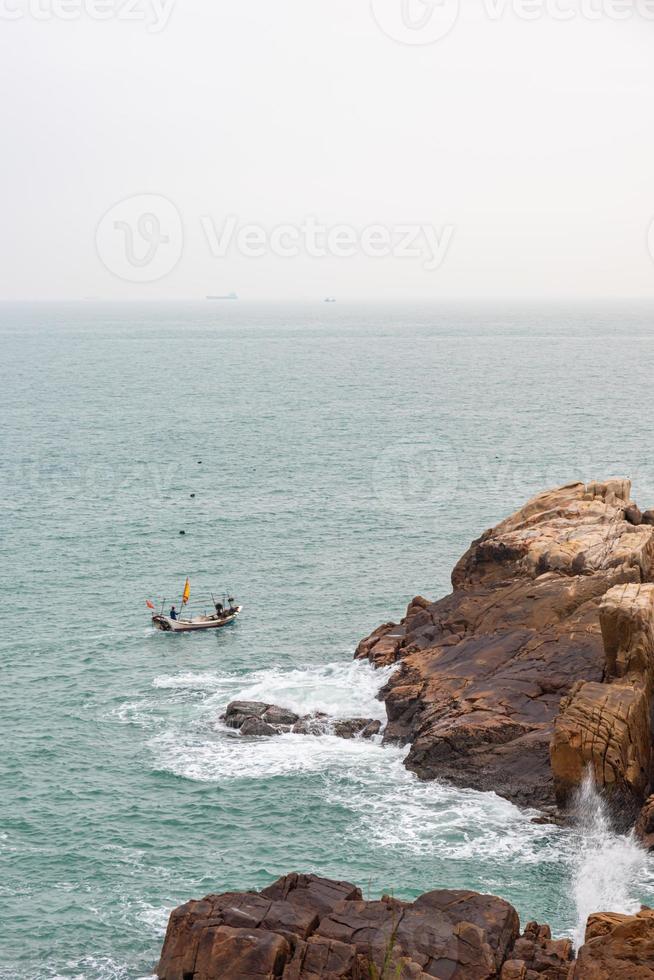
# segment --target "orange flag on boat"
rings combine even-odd
[[[185,584],[182,600],[182,604],[186,604],[190,597],[190,582],[187,577]]]
[[[152,610],[155,610],[155,606],[154,605],[150,600],[146,600],[146,606]]]

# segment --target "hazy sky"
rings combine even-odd
[[[3,216],[0,246],[1,298],[190,298],[234,290],[249,299],[323,297],[397,299],[524,297],[654,296],[654,263],[647,244],[654,211],[654,2],[615,0],[468,0],[427,3],[417,0],[0,0],[0,46]]]

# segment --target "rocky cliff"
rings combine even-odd
[[[422,779],[443,778],[461,786],[494,791],[522,805],[541,807],[566,804],[589,764],[599,786],[609,792],[630,816],[645,799],[652,781],[652,693],[654,681],[654,578],[654,514],[641,512],[631,500],[629,480],[611,480],[603,483],[573,484],[540,494],[473,543],[452,573],[453,593],[439,601],[414,598],[400,624],[386,623],[359,644],[357,655],[377,665],[400,664],[383,693],[389,719],[384,739],[411,744],[406,765]]]
[[[259,893],[226,893],[187,903],[172,913],[156,975],[162,980],[433,980],[654,980],[654,912],[646,908],[636,915],[599,914],[589,917],[585,943],[575,961],[570,940],[553,940],[548,926],[528,922],[522,934],[516,909],[499,898],[467,891],[438,890],[423,895],[411,904],[384,895],[379,901],[364,901],[360,890],[352,884],[292,873]]]

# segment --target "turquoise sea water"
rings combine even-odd
[[[623,909],[654,898],[654,876],[648,859],[629,842],[591,824],[578,832],[534,825],[528,815],[496,797],[417,782],[402,766],[403,751],[370,743],[292,736],[264,742],[243,739],[221,728],[219,713],[234,696],[262,698],[303,710],[323,709],[340,716],[384,714],[375,694],[386,676],[351,660],[355,642],[381,622],[400,615],[411,596],[445,594],[451,568],[472,538],[545,486],[618,474],[632,476],[640,505],[654,505],[654,460],[650,451],[654,366],[653,311],[639,308],[514,310],[381,309],[363,306],[269,307],[210,303],[180,305],[32,305],[0,307],[1,539],[4,602],[0,699],[0,977],[4,980],[136,980],[152,973],[170,909],[189,898],[224,889],[260,887],[289,870],[314,871],[355,881],[374,898],[384,889],[406,898],[440,885],[494,891],[561,932],[572,932],[589,904]],[[187,574],[196,598],[230,585],[246,607],[240,623],[217,634],[170,637],[151,630],[145,598],[178,598]]]

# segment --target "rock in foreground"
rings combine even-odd
[[[163,980],[398,980],[654,980],[654,911],[645,909],[633,916],[605,913],[589,916],[585,944],[574,961],[570,939],[553,940],[548,926],[530,922],[520,936],[517,911],[502,899],[469,891],[433,890],[410,904],[385,896],[379,901],[363,901],[360,889],[347,882],[291,873],[260,892],[228,893],[190,902],[172,912],[156,974]]]
[[[386,897],[379,901],[364,901],[359,889],[348,883],[295,874],[284,877],[260,893],[227,893],[188,903],[172,912],[157,973],[160,980],[368,980],[372,977],[424,980],[437,976],[443,980],[484,980],[498,976],[519,933],[518,915],[511,905],[497,898],[466,891],[433,891],[409,904]]]
[[[590,764],[597,784],[633,815],[650,790],[652,693],[654,688],[654,559],[654,528],[630,499],[630,483],[625,479],[600,483],[574,484],[541,494],[473,543],[452,572],[453,593],[439,602],[415,598],[400,624],[386,623],[360,644],[356,655],[377,665],[402,664],[382,693],[389,717],[384,739],[411,744],[406,765],[424,779],[441,777],[461,786],[494,791],[520,804],[542,807],[566,804]]]

